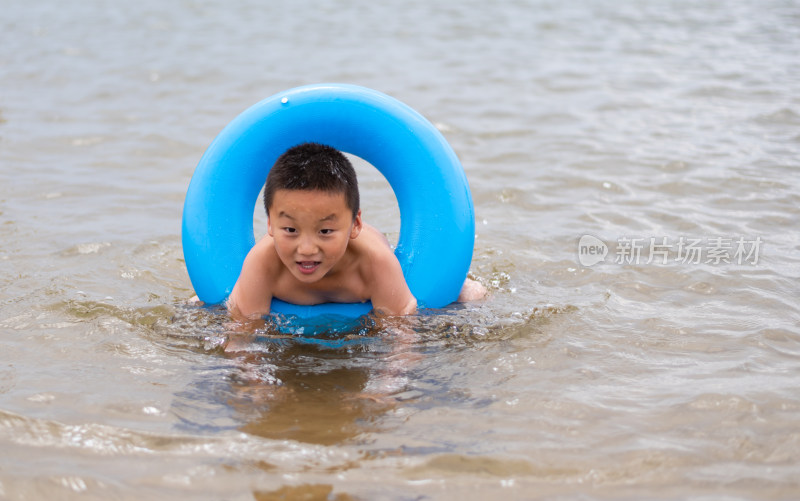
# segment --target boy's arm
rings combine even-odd
[[[272,296],[269,277],[268,261],[265,257],[266,248],[262,245],[256,245],[250,251],[244,261],[240,275],[227,301],[227,307],[232,317],[237,320],[251,320],[269,314]]]
[[[412,294],[406,282],[399,262],[392,252],[382,254],[373,265],[374,288],[372,294],[371,300],[376,313],[387,315],[407,315],[415,313],[417,308],[417,300]]]

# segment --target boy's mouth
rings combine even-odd
[[[299,261],[297,262],[300,272],[304,274],[310,274],[314,272],[318,268],[321,263],[317,261]]]

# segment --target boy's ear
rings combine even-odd
[[[267,221],[267,228],[269,236],[274,237],[273,233],[273,229],[271,224],[271,220],[268,216]]]
[[[359,209],[354,219],[353,226],[351,230],[350,238],[353,239],[357,237],[360,233],[362,229],[363,225],[361,215],[361,210]]]

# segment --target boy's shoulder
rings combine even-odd
[[[261,239],[259,239],[251,249],[246,258],[246,261],[252,261],[249,264],[253,265],[266,272],[272,274],[280,270],[281,263],[276,250],[273,238],[268,235],[264,235]]]
[[[399,262],[385,236],[376,229],[365,224],[363,229],[357,240],[365,238],[359,245],[363,253],[358,268],[361,274],[361,279],[369,291],[368,294],[376,311],[392,315],[412,313],[416,308],[416,302],[407,285]]]
[[[245,258],[241,272],[227,301],[227,307],[236,317],[250,318],[254,315],[269,311],[269,305],[272,295],[274,277],[279,276],[281,272],[280,264],[271,239],[262,238],[252,247]]]
[[[394,253],[388,240],[383,233],[367,223],[363,223],[362,231],[353,243],[358,253],[358,258],[363,269],[368,269],[377,272],[388,262],[396,260]]]

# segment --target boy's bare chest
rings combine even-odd
[[[273,286],[273,296],[284,301],[296,304],[310,305],[330,302],[343,303],[363,302],[370,299],[368,287],[358,276],[347,276],[331,278],[326,277],[312,284],[307,284],[299,281],[287,273],[280,277]]]

